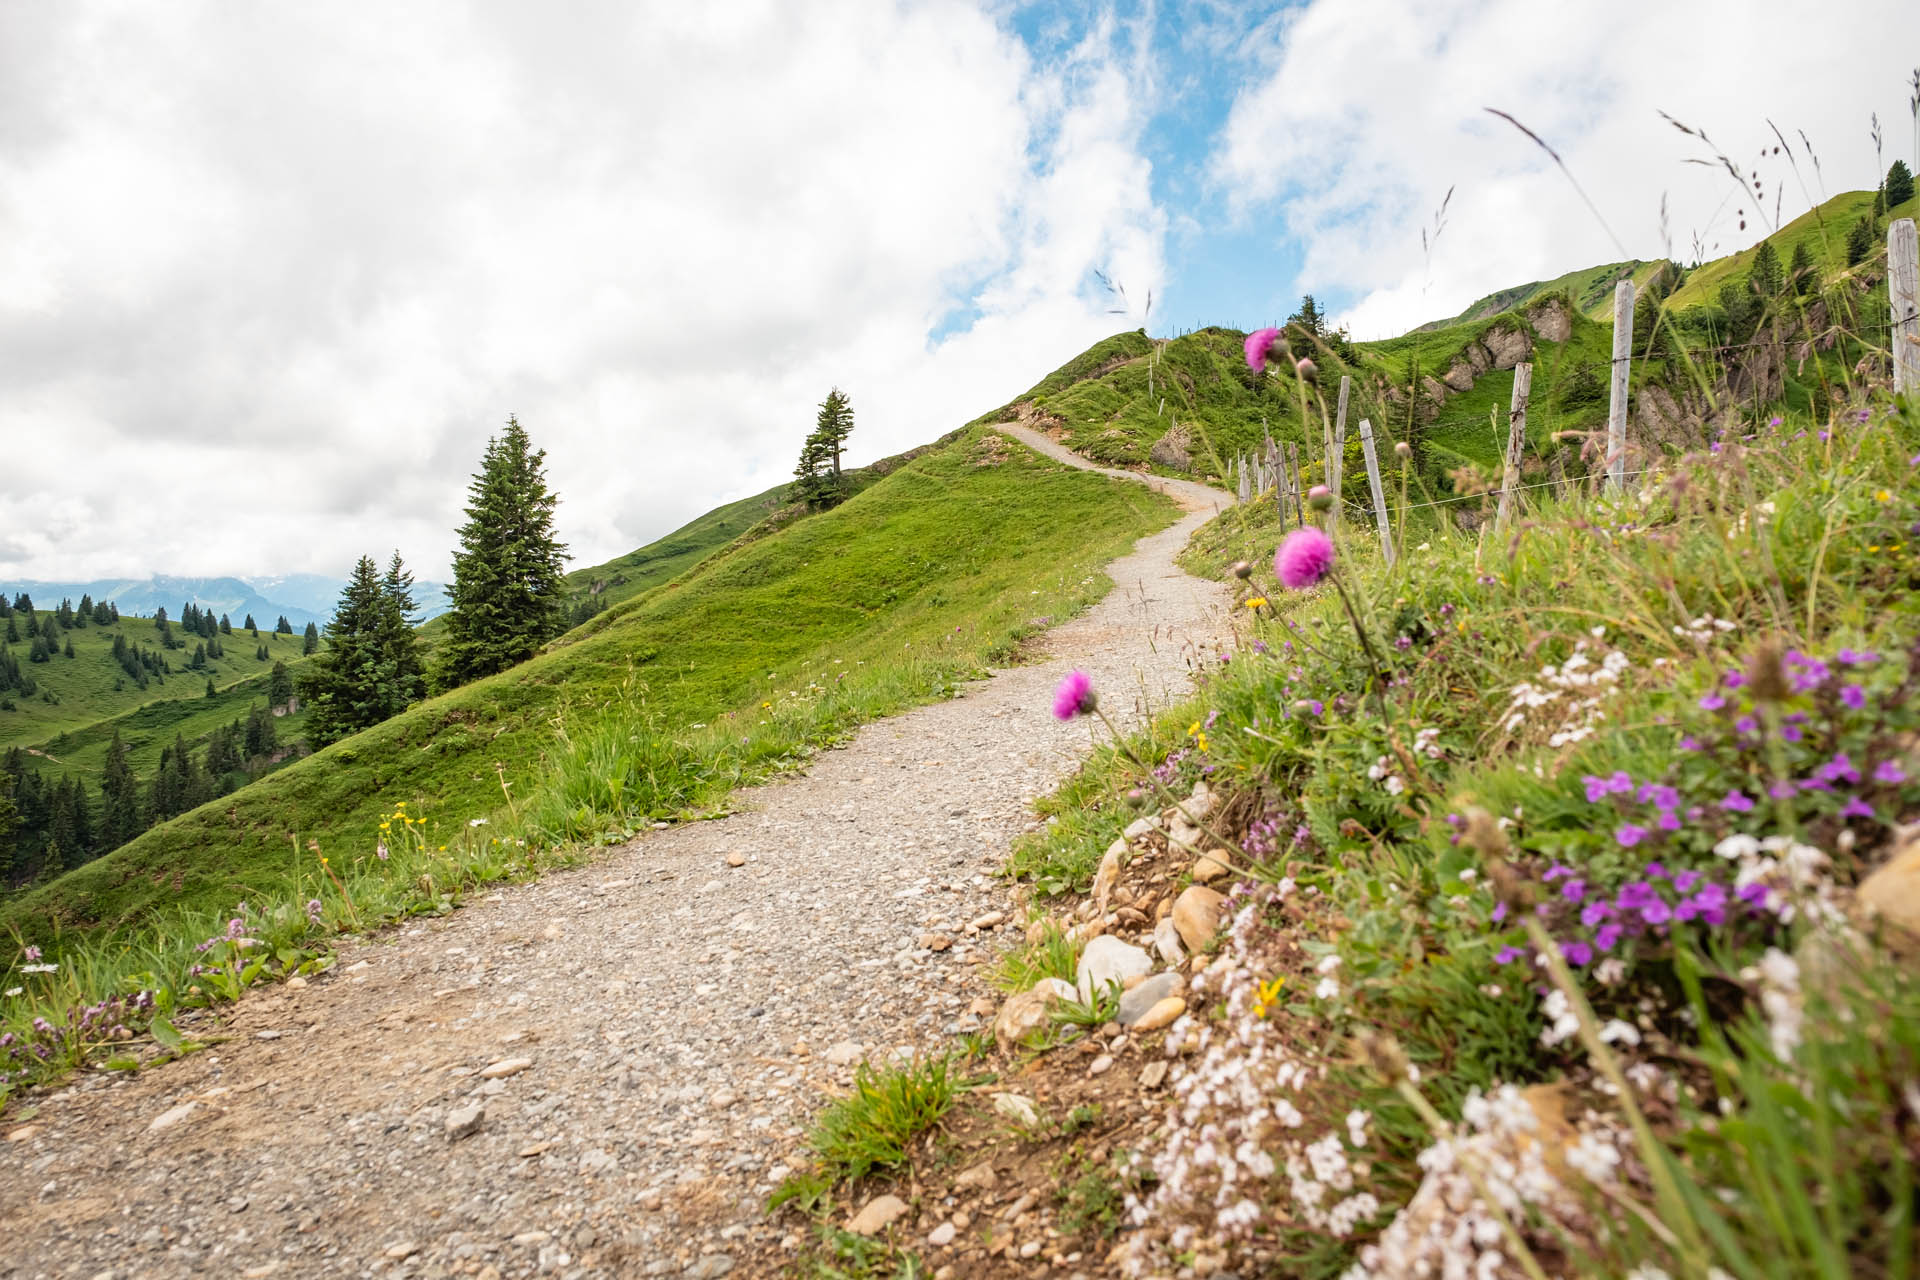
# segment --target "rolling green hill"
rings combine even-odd
[[[670,590],[635,597],[520,667],[436,698],[147,833],[118,851],[0,906],[0,929],[32,938],[118,937],[157,947],[154,922],[197,912],[211,917],[241,898],[258,903],[305,896],[319,878],[318,862],[302,866],[290,838],[315,841],[341,868],[368,867],[382,817],[397,800],[452,831],[482,816],[509,830],[515,813],[502,810],[503,779],[524,806],[565,749],[605,721],[639,724],[714,764],[627,821],[694,810],[867,717],[943,694],[991,658],[1006,659],[1039,617],[1068,614],[1105,591],[1101,567],[1138,537],[1173,518],[1171,503],[1134,485],[1060,467],[1024,452],[981,451],[979,428],[957,434],[835,508],[710,560]]]
[[[789,486],[783,483],[761,493],[720,506],[655,541],[605,563],[573,570],[566,577],[569,605],[575,608],[586,602],[603,609],[640,594],[685,572],[783,507]]]

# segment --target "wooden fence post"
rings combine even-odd
[[[1330,528],[1337,525],[1342,507],[1343,456],[1346,422],[1350,392],[1350,377],[1342,374],[1338,395],[1334,429],[1327,443],[1326,482],[1333,496],[1333,505],[1328,512]]]
[[[1289,471],[1290,483],[1293,493],[1297,522],[1302,528],[1308,523],[1305,505],[1306,486],[1299,464],[1300,447],[1296,442],[1289,441],[1286,445],[1282,465]]]
[[[1524,446],[1526,414],[1530,390],[1532,367],[1530,361],[1515,365],[1510,408],[1510,424],[1501,489],[1496,518],[1496,529],[1504,527],[1508,520],[1518,486],[1522,451]]]
[[[1906,218],[1893,222],[1888,229],[1888,281],[1891,322],[1889,344],[1892,355],[1894,388],[1896,392],[1920,397],[1920,238],[1914,219]]]
[[[1362,417],[1359,427],[1365,463],[1367,470],[1376,517],[1386,562],[1390,567],[1394,562],[1395,554],[1370,420]]]
[[[1610,405],[1608,423],[1608,453],[1606,461],[1610,487],[1616,494],[1624,490],[1626,474],[1626,436],[1635,291],[1631,278],[1617,282],[1614,298],[1614,321]]]

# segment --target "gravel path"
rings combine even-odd
[[[1117,587],[1097,607],[1041,637],[1039,660],[969,687],[962,697],[873,724],[800,776],[739,794],[735,816],[648,834],[589,866],[496,893],[460,912],[346,947],[333,971],[303,986],[255,991],[232,1008],[224,1044],[135,1078],[88,1075],[0,1137],[0,1277],[356,1276],[720,1276],[782,1233],[759,1213],[816,1108],[848,1082],[850,1046],[877,1057],[982,1025],[978,969],[1013,940],[1014,903],[998,871],[1012,838],[1032,825],[1030,802],[1066,774],[1088,747],[1087,721],[1061,725],[1047,714],[1052,687],[1070,665],[1094,674],[1110,712],[1126,720],[1186,689],[1190,657],[1226,630],[1225,590],[1180,572],[1172,556],[1227,497],[1198,485],[1153,479],[1190,513],[1109,567]],[[1072,465],[1088,465],[1030,430],[1001,430]]]

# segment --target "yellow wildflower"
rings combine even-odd
[[[1265,597],[1256,596],[1248,599],[1245,603],[1249,609],[1257,610],[1258,608],[1266,606],[1268,602]]]
[[[1889,491],[1883,488],[1877,491],[1874,496],[1877,502],[1886,503],[1892,501],[1892,496]]]

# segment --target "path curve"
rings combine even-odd
[[[1108,567],[1116,588],[1088,612],[1038,637],[1038,660],[969,686],[960,697],[865,726],[846,748],[820,754],[806,774],[739,793],[734,816],[648,834],[591,865],[497,892],[452,915],[345,946],[334,969],[301,990],[257,989],[230,1010],[227,1043],[135,1078],[91,1074],[45,1099],[30,1121],[0,1127],[0,1277],[375,1276],[718,1276],[776,1244],[783,1231],[759,1212],[818,1106],[851,1078],[830,1046],[855,1041],[870,1053],[934,1044],[983,1021],[968,1005],[982,990],[977,970],[1013,940],[1009,929],[968,932],[971,921],[1013,908],[999,871],[1013,837],[1032,825],[1031,802],[1072,770],[1088,746],[1087,722],[1055,723],[1049,693],[1069,665],[1093,674],[1109,712],[1128,722],[1186,691],[1191,661],[1227,633],[1227,591],[1181,572],[1172,558],[1228,496],[1190,482],[1112,472],[1173,494],[1188,514]],[[1062,462],[1100,471],[1036,432],[1009,424],[997,429]],[[448,1129],[478,1107],[478,1131],[452,1139]],[[954,939],[942,952],[921,945],[934,932]]]

